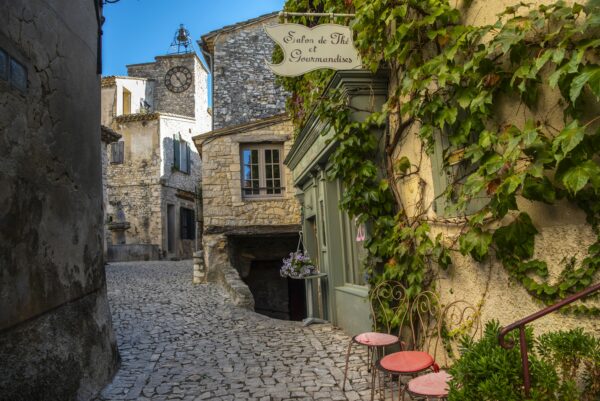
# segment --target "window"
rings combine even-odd
[[[123,164],[124,162],[124,141],[119,141],[117,142],[111,143],[111,163],[114,164]]]
[[[8,61],[9,59],[7,53],[1,49],[0,50],[0,79],[2,79],[8,81],[9,71],[9,66]]]
[[[283,183],[282,146],[275,144],[250,144],[243,146],[241,151],[242,175],[242,195],[245,197],[278,197],[283,195],[284,188]]]
[[[123,100],[122,109],[122,114],[125,115],[131,114],[131,102],[132,104],[131,97],[131,92],[125,88],[123,88],[122,93],[122,102]]]
[[[453,211],[451,207],[456,200],[457,194],[453,193],[449,196],[446,192],[448,187],[453,184],[457,190],[464,182],[467,176],[473,172],[479,166],[471,164],[464,157],[465,149],[456,149],[450,145],[447,136],[438,133],[435,140],[434,153],[432,159],[434,194],[435,198],[433,206],[435,211],[439,216],[448,217],[457,217],[457,212]],[[471,215],[476,213],[484,207],[490,200],[483,192],[478,198],[471,199],[465,210],[465,215]],[[477,141],[477,138],[471,138],[472,141]]]
[[[184,173],[189,174],[191,170],[191,149],[189,145],[186,141],[181,138],[180,134],[174,135],[174,140],[173,144],[174,148],[174,168]]]
[[[16,60],[8,55],[4,50],[0,49],[0,78],[9,82],[11,86],[23,92],[27,91],[27,84],[28,76],[26,67]]]
[[[182,207],[180,209],[180,229],[181,239],[186,240],[195,240],[195,214],[194,210]]]

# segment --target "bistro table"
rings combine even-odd
[[[312,275],[294,279],[306,280],[307,300],[307,317],[302,322],[304,327],[311,324],[326,323],[325,316],[327,305],[327,294],[326,290],[327,286],[321,283],[326,280],[327,274],[325,273],[320,273]],[[315,297],[318,305],[314,305]],[[316,290],[315,288],[315,280],[316,282]],[[318,316],[314,315],[318,312]],[[316,291],[316,297],[315,296],[315,289]]]

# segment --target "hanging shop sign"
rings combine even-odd
[[[314,70],[323,69],[343,70],[354,69],[360,69],[362,65],[359,54],[354,46],[352,30],[347,26],[336,24],[324,24],[310,28],[303,25],[291,23],[265,26],[266,33],[282,48],[284,56],[283,61],[278,64],[267,63],[268,67],[277,75],[284,76],[298,76]]]

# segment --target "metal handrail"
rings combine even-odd
[[[531,385],[529,368],[528,351],[525,332],[525,325],[544,316],[593,293],[600,290],[600,282],[580,292],[570,296],[558,302],[531,315],[509,325],[501,329],[498,337],[499,343],[504,349],[511,349],[515,346],[515,342],[510,339],[505,339],[505,336],[510,332],[518,328],[519,330],[520,348],[524,381],[525,395],[529,398]]]

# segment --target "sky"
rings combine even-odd
[[[103,75],[127,75],[126,65],[154,61],[154,56],[166,54],[180,24],[184,24],[191,34],[196,52],[201,56],[196,42],[202,35],[219,28],[282,9],[285,0],[120,0],[118,3],[104,5],[104,13],[106,20],[103,29]]]

